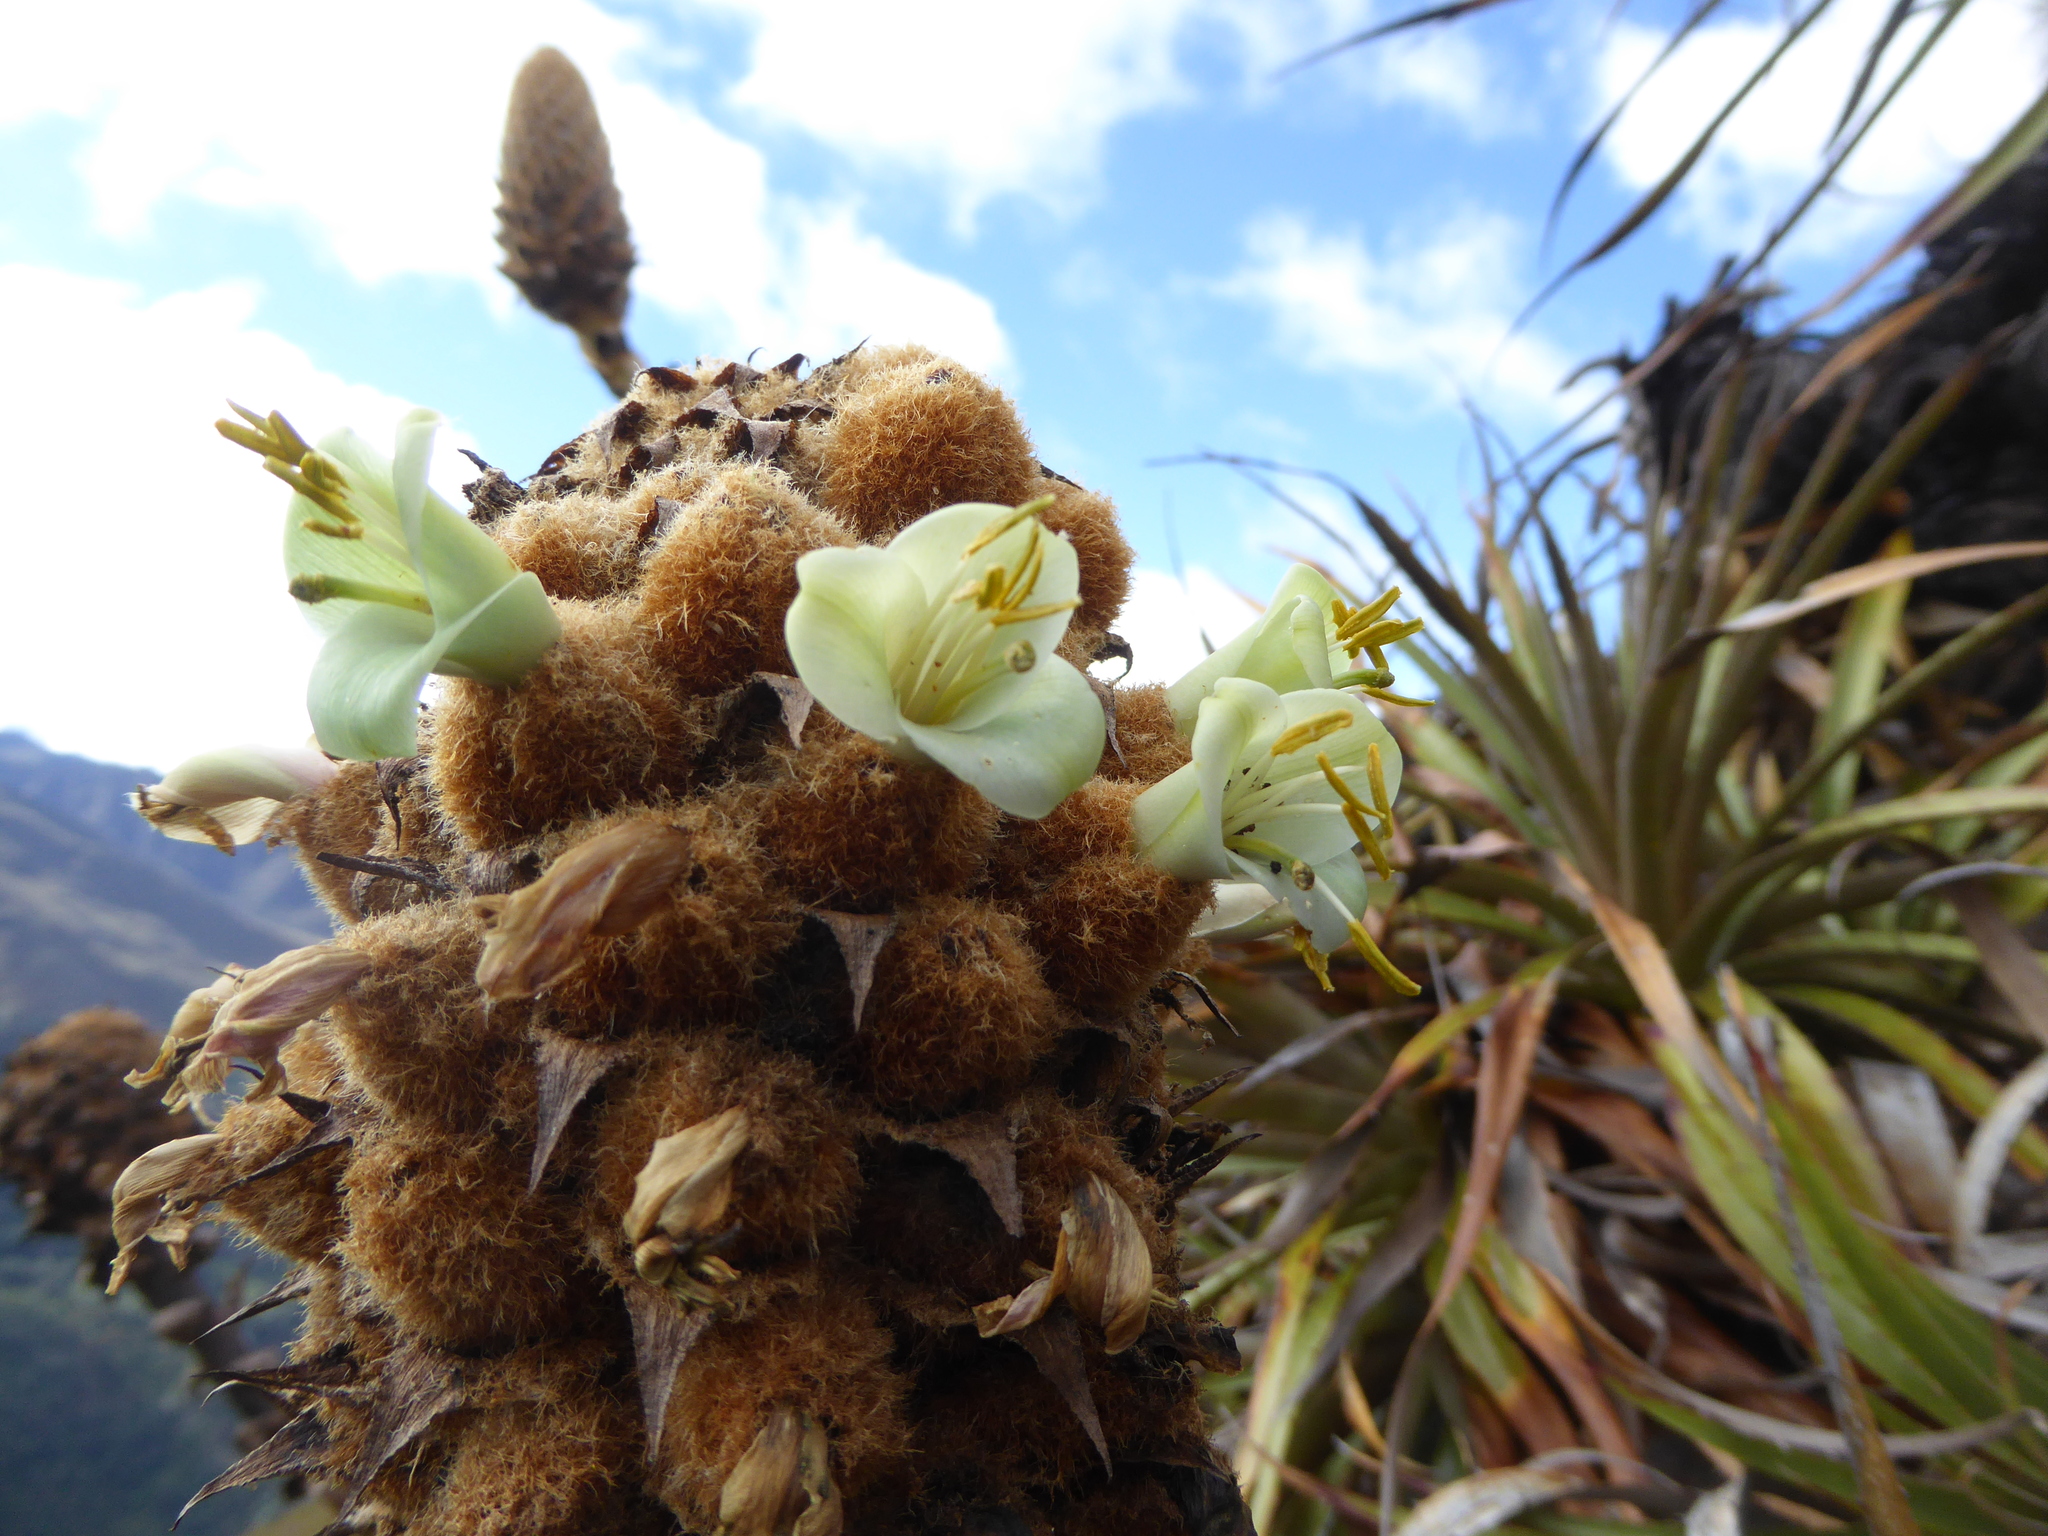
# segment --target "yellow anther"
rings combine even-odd
[[[970,558],[1002,537],[1052,501],[1050,497],[1034,500],[1001,515],[991,521],[965,550],[962,559]]]
[[[360,539],[364,537],[364,530],[360,523],[349,525],[308,520],[299,525],[305,530],[324,536],[342,539]]]
[[[1001,598],[1007,577],[1006,569],[1000,565],[989,567],[980,583],[963,587],[955,601],[971,597],[979,608],[988,609],[997,606]]]
[[[1062,602],[1042,604],[1027,608],[1004,610],[992,614],[988,622],[993,626],[1028,622],[1062,612],[1069,611],[1079,606],[1079,598]]]
[[[1350,726],[1355,719],[1351,711],[1339,709],[1328,711],[1298,722],[1284,730],[1273,742],[1269,752],[1275,757],[1285,756],[1323,739]]]
[[[1402,589],[1395,587],[1371,603],[1357,609],[1344,610],[1340,600],[1333,607],[1338,639],[1346,648],[1355,650],[1361,642],[1356,637],[1383,617],[1400,598]]]
[[[1328,971],[1328,957],[1315,948],[1306,929],[1296,924],[1290,935],[1294,948],[1307,968],[1315,975],[1325,992],[1331,992],[1335,990]]]
[[[1391,830],[1394,825],[1393,813],[1384,778],[1381,753],[1378,743],[1370,743],[1367,748],[1366,761],[1368,780],[1373,799],[1373,805],[1387,828]]]
[[[1000,606],[1013,607],[1025,601],[1031,595],[1043,570],[1042,528],[1034,522],[1025,554],[1019,562],[1016,576],[1003,588],[998,599]]]
[[[1369,856],[1380,879],[1391,879],[1393,872],[1391,864],[1367,817],[1383,814],[1360,799],[1337,771],[1326,754],[1318,754],[1317,762],[1325,778],[1337,793],[1348,825]],[[1369,748],[1369,764],[1376,760],[1376,745]]]
[[[1338,772],[1326,753],[1317,753],[1317,764],[1326,780],[1337,794],[1347,811],[1362,815],[1377,814],[1375,810],[1359,797]]]
[[[1362,925],[1354,920],[1347,925],[1350,937],[1368,963],[1388,984],[1399,995],[1411,997],[1420,994],[1420,985],[1400,971],[1382,951]]]
[[[1419,699],[1397,694],[1386,688],[1367,686],[1361,690],[1371,697],[1381,701],[1399,706],[1421,708],[1433,707],[1436,701]]]

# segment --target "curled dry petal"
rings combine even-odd
[[[1123,1199],[1098,1176],[1089,1172],[1077,1183],[1061,1220],[1070,1272],[1066,1290],[1071,1305],[1084,1318],[1103,1327],[1106,1353],[1118,1353],[1132,1345],[1144,1329],[1151,1304],[1153,1277],[1150,1251],[1137,1219]]]
[[[112,1192],[114,1235],[119,1246],[107,1289],[109,1295],[120,1290],[142,1240],[153,1235],[167,1244],[181,1268],[205,1193],[195,1193],[190,1186],[201,1176],[221,1136],[204,1134],[166,1142],[140,1155],[119,1175]]]
[[[175,767],[159,784],[140,786],[127,798],[137,813],[166,835],[177,840],[212,843],[226,853],[255,839],[283,803],[324,786],[338,771],[336,765],[315,749],[246,745],[199,754]]]
[[[528,998],[571,975],[584,964],[587,938],[627,933],[654,915],[670,887],[688,867],[689,843],[683,833],[656,821],[629,823],[589,839],[560,856],[539,880],[509,896],[478,903],[490,927],[476,973],[479,986],[492,999]]]
[[[843,1527],[843,1508],[830,1472],[830,1444],[823,1427],[811,1415],[783,1405],[772,1410],[750,1446],[728,1476],[720,1493],[719,1536],[838,1536]]]
[[[148,1069],[128,1073],[123,1080],[131,1087],[142,1087],[160,1080],[169,1070],[181,1046],[201,1038],[208,1032],[219,1010],[233,995],[242,977],[249,973],[241,966],[229,965],[211,985],[191,992],[177,1010],[160,1046],[157,1057]]]
[[[645,1242],[658,1230],[677,1243],[692,1243],[715,1233],[731,1200],[733,1163],[749,1143],[751,1126],[745,1110],[736,1106],[671,1136],[656,1141],[636,1179],[634,1197],[624,1219],[626,1234],[637,1245]]]
[[[181,1078],[181,1084],[193,1098],[220,1087],[234,1058],[247,1058],[265,1067],[264,1083],[251,1096],[273,1091],[283,1082],[276,1055],[293,1031],[326,1010],[375,966],[366,953],[330,941],[288,951],[241,979],[239,987],[214,1016],[203,1050]]]

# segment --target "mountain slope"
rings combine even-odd
[[[16,733],[0,734],[0,1052],[75,1008],[100,1003],[132,1008],[151,1020],[165,1020],[187,991],[209,980],[209,968],[230,961],[256,966],[284,949],[323,937],[328,928],[287,856],[247,847],[232,861],[208,847],[168,842],[134,817],[119,797],[148,773],[50,754]]]

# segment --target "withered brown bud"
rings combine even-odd
[[[1070,1238],[1063,1221],[1063,1227],[1058,1241],[1053,1269],[1039,1275],[1014,1296],[1004,1296],[972,1308],[979,1334],[985,1338],[1018,1331],[1040,1320],[1055,1300],[1067,1290],[1071,1279]]]
[[[785,1406],[773,1410],[721,1490],[719,1536],[839,1536],[844,1522],[842,1502],[830,1474],[830,1442],[822,1426],[810,1415]]]
[[[220,1088],[234,1058],[250,1059],[264,1066],[264,1079],[248,1097],[260,1097],[276,1090],[284,1081],[276,1055],[295,1029],[324,1012],[375,966],[371,956],[333,941],[290,950],[242,978],[212,1018],[204,1049],[181,1076],[179,1087],[188,1099]]]
[[[106,1291],[111,1295],[121,1288],[140,1244],[151,1235],[166,1244],[181,1269],[206,1195],[190,1188],[223,1138],[216,1134],[203,1134],[162,1143],[139,1156],[121,1173],[112,1190],[114,1236],[120,1246]]]
[[[1077,1183],[1061,1220],[1070,1275],[1066,1290],[1071,1305],[1084,1318],[1103,1327],[1106,1353],[1116,1354],[1132,1345],[1143,1331],[1149,1312],[1153,1286],[1150,1252],[1136,1218],[1125,1201],[1098,1176],[1089,1172]]]
[[[479,898],[476,906],[490,926],[476,972],[477,983],[491,999],[528,998],[571,975],[584,964],[586,939],[627,933],[654,915],[667,891],[688,866],[689,840],[674,828],[655,821],[637,821],[588,839],[560,856],[536,882],[508,896]]]
[[[689,1244],[716,1233],[732,1197],[732,1164],[749,1143],[751,1127],[745,1110],[736,1106],[671,1136],[656,1141],[636,1179],[634,1197],[623,1221],[628,1236],[636,1245],[645,1242],[658,1230],[676,1243]]]
[[[180,1047],[207,1034],[220,1010],[234,994],[241,979],[249,973],[241,966],[230,964],[211,986],[191,991],[178,1009],[160,1045],[158,1055],[149,1068],[128,1073],[123,1080],[131,1087],[141,1087],[160,1080],[169,1070]]]

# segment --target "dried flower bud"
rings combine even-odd
[[[734,1107],[673,1135],[656,1141],[636,1179],[634,1197],[623,1221],[627,1235],[637,1245],[647,1242],[657,1230],[676,1243],[691,1244],[715,1233],[731,1200],[733,1163],[750,1140],[750,1122],[744,1109]]]
[[[219,1010],[233,996],[246,969],[237,965],[229,965],[211,986],[190,992],[177,1011],[160,1045],[158,1056],[148,1069],[127,1073],[123,1080],[130,1086],[138,1088],[156,1082],[167,1074],[181,1047],[204,1036],[209,1030]]]
[[[590,937],[627,933],[653,915],[669,888],[688,866],[688,840],[680,831],[658,822],[642,821],[621,826],[583,842],[557,859],[539,880],[507,897],[479,900],[478,908],[490,925],[476,974],[479,986],[492,999],[528,998],[574,973],[585,962],[584,943]]]
[[[284,1081],[276,1056],[292,1032],[327,1009],[373,968],[374,962],[366,953],[330,941],[288,951],[240,979],[240,985],[214,1016],[203,1050],[181,1076],[180,1087],[192,1098],[220,1088],[235,1058],[250,1059],[264,1066],[264,1081],[248,1095],[253,1098],[274,1091]]]
[[[1056,1299],[1067,1291],[1071,1278],[1070,1238],[1063,1222],[1052,1271],[1040,1273],[1017,1295],[1000,1297],[972,1308],[979,1335],[985,1338],[1018,1331],[1040,1320]],[[1027,1274],[1036,1267],[1027,1265]]]
[[[720,1491],[719,1536],[839,1536],[844,1520],[842,1503],[830,1473],[830,1444],[823,1427],[810,1415],[785,1406],[774,1409]]]
[[[1098,1176],[1089,1172],[1076,1185],[1061,1221],[1071,1273],[1066,1289],[1070,1303],[1082,1317],[1103,1327],[1106,1353],[1116,1354],[1129,1347],[1144,1330],[1151,1303],[1153,1278],[1150,1254],[1144,1235],[1128,1205]]]
[[[158,784],[137,787],[128,800],[139,815],[167,836],[177,840],[211,843],[225,853],[232,855],[236,846],[253,841],[283,803],[324,786],[338,771],[334,763],[312,748],[278,748],[250,745],[204,753],[177,766]]]
[[[119,1176],[112,1191],[113,1232],[119,1246],[107,1289],[108,1295],[120,1290],[142,1240],[152,1235],[166,1244],[181,1269],[199,1213],[207,1196],[188,1189],[222,1138],[216,1134],[203,1134],[162,1143],[135,1159]]]

